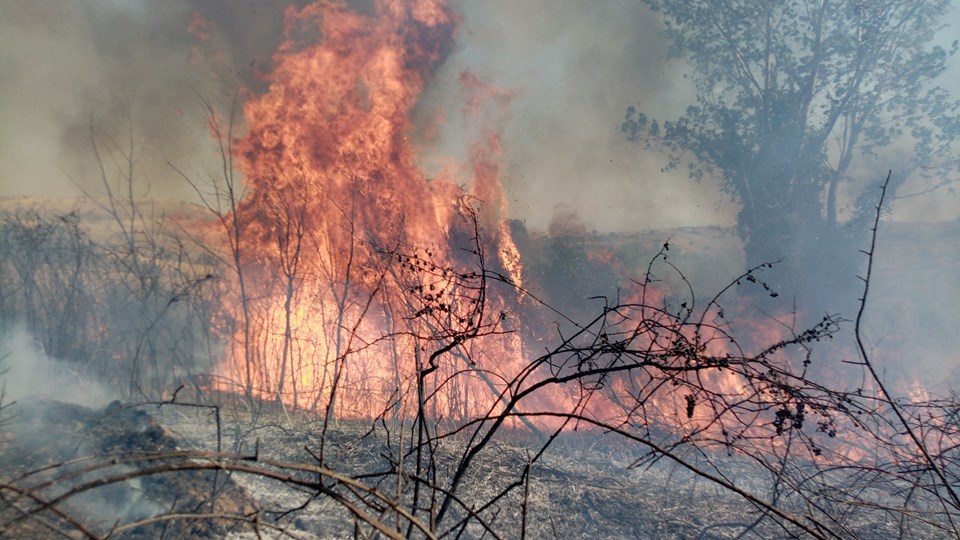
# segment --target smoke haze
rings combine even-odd
[[[78,373],[77,365],[49,358],[40,343],[22,328],[17,328],[0,336],[0,384],[4,390],[3,397],[3,405],[26,400],[55,400],[90,407],[101,407],[116,397],[105,386]],[[16,404],[12,408],[15,414]]]
[[[661,173],[665,160],[663,155],[642,152],[638,145],[628,142],[618,128],[626,107],[643,100],[643,107],[671,116],[681,113],[693,95],[669,91],[682,77],[682,65],[666,62],[666,43],[660,38],[657,21],[641,2],[555,2],[546,1],[463,3],[464,24],[459,48],[441,70],[425,102],[454,102],[455,75],[468,70],[491,84],[516,91],[504,135],[504,173],[513,217],[525,218],[531,227],[546,231],[555,212],[566,213],[576,208],[588,230],[610,231],[711,224],[731,225],[734,216],[724,197],[712,185],[691,183],[683,170]],[[450,143],[463,131],[453,117],[441,140]]]
[[[688,182],[682,171],[662,175],[663,156],[643,153],[618,132],[625,107],[640,100],[653,109],[673,113],[683,110],[685,96],[668,91],[679,75],[679,65],[663,64],[665,45],[649,12],[639,3],[534,2],[462,2],[463,25],[455,52],[439,70],[421,106],[422,123],[444,117],[433,140],[426,143],[423,165],[430,172],[451,158],[463,160],[466,151],[459,112],[464,94],[457,78],[468,70],[487,83],[515,92],[504,129],[504,164],[511,216],[526,220],[532,228],[546,230],[557,209],[575,207],[589,231],[632,230],[681,225],[730,224],[734,213],[711,185]],[[189,197],[188,189],[167,164],[167,160],[193,172],[210,168],[209,140],[198,104],[198,92],[218,98],[242,87],[263,90],[260,75],[269,70],[271,54],[282,37],[283,2],[120,2],[67,3],[43,0],[5,2],[0,23],[0,90],[5,97],[0,107],[0,196],[78,196],[98,189],[98,174],[90,146],[90,133],[117,135],[132,126],[137,173],[143,195],[161,198]]]
[[[524,219],[532,229],[546,230],[556,214],[576,210],[588,231],[627,231],[681,226],[732,225],[737,209],[712,181],[692,182],[683,169],[661,172],[666,158],[628,141],[618,129],[627,106],[635,105],[662,118],[677,117],[693,99],[682,63],[667,61],[667,44],[660,34],[662,26],[641,2],[513,1],[458,2],[463,21],[456,50],[438,71],[418,110],[419,121],[431,135],[423,144],[422,166],[430,173],[466,157],[466,132],[460,112],[464,98],[459,75],[467,70],[484,82],[514,93],[503,129],[503,167],[512,218]],[[79,196],[84,191],[96,191],[99,182],[90,147],[90,132],[117,134],[132,126],[137,172],[142,194],[161,198],[189,197],[189,191],[166,161],[193,172],[210,168],[209,139],[198,103],[198,93],[220,99],[242,87],[261,92],[272,54],[282,37],[284,1],[198,2],[16,0],[4,2],[0,19],[0,84],[0,196]],[[897,219],[931,221],[957,218],[957,197],[932,196],[897,201]],[[945,82],[960,78],[955,68]]]
[[[164,199],[187,195],[187,188],[167,164],[167,159],[186,169],[200,170],[208,157],[197,150],[209,147],[209,137],[197,99],[200,94],[217,98],[255,80],[255,71],[265,64],[282,36],[282,7],[262,2],[167,2],[129,1],[63,2],[51,0],[5,2],[0,11],[0,91],[4,96],[0,114],[0,196],[78,196],[98,188],[99,179],[90,144],[90,134],[123,139],[131,127],[137,178],[143,195]],[[189,31],[193,18],[216,20],[202,31]]]

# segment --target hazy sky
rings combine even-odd
[[[665,64],[666,44],[659,35],[659,25],[640,1],[598,2],[537,0],[533,1],[463,2],[464,25],[460,46],[438,74],[428,99],[456,87],[456,74],[468,69],[486,82],[515,92],[504,134],[504,175],[514,216],[526,217],[530,225],[543,229],[556,211],[565,215],[576,209],[588,228],[611,230],[731,222],[733,210],[721,208],[722,197],[713,186],[690,183],[683,171],[662,175],[664,157],[643,152],[639,145],[627,141],[619,129],[627,106],[643,103],[645,109],[674,117],[682,112],[693,95],[675,88],[681,80],[680,64]],[[453,121],[444,139],[461,128]]]
[[[449,121],[438,140],[445,141],[421,159],[428,173],[446,155],[463,154],[463,127],[457,120],[463,96],[457,77],[464,70],[515,94],[504,128],[504,175],[513,217],[525,219],[531,227],[545,229],[556,215],[578,215],[587,229],[605,231],[731,223],[735,210],[712,183],[695,184],[682,172],[660,173],[665,158],[644,152],[618,132],[626,107],[639,104],[661,117],[676,117],[692,98],[682,78],[682,65],[664,62],[666,43],[659,37],[660,25],[638,0],[488,0],[458,2],[464,21],[456,50],[436,75],[420,109],[442,109]],[[282,2],[258,0],[230,1],[67,0],[2,0],[0,8],[0,195],[78,196],[78,184],[94,189],[96,176],[90,160],[89,130],[117,133],[131,114],[140,178],[150,178],[150,195],[175,198],[189,192],[165,162],[170,160],[187,169],[201,170],[208,137],[197,104],[197,91],[210,95],[239,81],[250,83],[252,73],[264,68],[281,37]],[[190,64],[191,48],[200,43],[186,29],[195,10],[212,23],[210,50],[221,53],[219,79]],[[956,197],[926,197],[901,207],[899,217],[954,218],[958,212]]]

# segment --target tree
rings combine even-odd
[[[695,1],[645,0],[664,20],[673,55],[689,61],[697,101],[677,120],[657,121],[630,106],[622,127],[628,138],[669,150],[671,168],[688,161],[693,178],[716,176],[740,204],[738,226],[745,243],[748,266],[783,258],[786,275],[774,281],[795,287],[803,298],[820,292],[822,299],[857,290],[841,276],[852,277],[861,234],[871,215],[869,197],[858,198],[854,167],[882,150],[898,157],[909,147],[909,158],[897,160],[890,188],[895,192],[913,174],[941,179],[932,183],[940,186],[959,163],[951,147],[960,137],[960,103],[935,83],[958,48],[955,40],[947,50],[933,42],[951,2],[947,0],[900,1],[796,0],[777,2],[750,0]],[[842,204],[845,191],[855,201],[845,209]]]
[[[108,348],[125,360],[127,396],[147,399],[158,397],[171,382],[179,382],[180,376],[194,373],[199,364],[197,352],[209,346],[211,336],[197,318],[204,319],[211,304],[210,289],[214,269],[188,250],[174,219],[169,219],[146,199],[151,179],[141,176],[140,157],[148,150],[138,143],[132,108],[116,123],[97,129],[92,118],[88,137],[91,153],[100,184],[100,192],[85,192],[87,199],[99,208],[109,234],[93,243],[102,268],[94,276],[102,291],[97,299],[103,306],[105,318],[95,324],[110,327]],[[75,272],[80,275],[82,246],[76,245],[66,253],[78,253]],[[61,327],[71,325],[63,322],[47,333],[55,336]],[[76,310],[90,309],[81,305]]]
[[[228,246],[226,255],[211,250],[210,254],[222,265],[235,275],[236,291],[231,291],[239,300],[241,321],[235,323],[242,328],[242,337],[229,345],[232,351],[239,351],[243,356],[241,378],[245,396],[252,405],[254,389],[253,349],[251,299],[249,277],[242,262],[245,256],[241,240],[245,234],[245,224],[238,218],[236,210],[240,202],[245,196],[245,187],[235,171],[233,146],[235,134],[240,120],[238,99],[234,96],[230,101],[225,124],[221,121],[217,103],[201,94],[200,100],[216,145],[216,153],[219,158],[220,170],[209,174],[200,181],[194,179],[182,169],[170,164],[179,176],[194,190],[202,204],[213,216]],[[201,246],[205,242],[197,241]]]

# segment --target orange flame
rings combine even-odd
[[[492,255],[484,264],[521,287],[522,261],[510,233],[499,164],[502,124],[512,95],[465,73],[459,78],[470,95],[463,112],[471,117],[492,108],[492,127],[484,126],[471,150],[471,189],[467,191],[448,173],[429,179],[417,168],[411,114],[433,70],[451,49],[460,21],[440,0],[376,0],[373,14],[352,12],[341,2],[329,0],[286,12],[286,39],[275,55],[268,91],[247,101],[244,111],[249,131],[237,145],[236,159],[249,189],[235,213],[243,228],[238,248],[247,289],[230,299],[226,318],[235,339],[222,371],[258,397],[277,399],[294,408],[330,412],[342,418],[366,418],[386,412],[408,418],[421,403],[416,386],[424,373],[433,416],[462,420],[500,410],[509,391],[504,384],[524,369],[519,334],[502,331],[517,301],[508,294],[486,298],[487,321],[477,319],[476,257]],[[627,416],[636,404],[618,400],[643,394],[646,412],[689,433],[707,429],[715,439],[723,428],[687,387],[656,383],[635,374],[605,380],[606,390],[591,395],[588,413],[598,417]],[[717,368],[694,375],[702,386],[723,396],[747,395],[749,383],[729,369]],[[571,410],[582,396],[573,385],[532,396],[538,410]],[[727,352],[725,335],[680,335],[704,346],[697,354],[719,358]],[[666,293],[650,288],[625,293],[627,303],[661,305]],[[682,353],[650,334],[632,345],[675,358]],[[479,209],[468,209],[482,231],[482,245],[471,245],[476,233],[464,215],[463,200],[471,197],[484,203]],[[784,338],[783,329],[769,323],[749,330],[753,336],[774,343]],[[449,353],[432,359],[433,352],[456,341]],[[650,313],[642,316],[653,323],[664,314]],[[458,336],[479,336],[460,342]]]
[[[496,162],[500,143],[493,133],[474,147],[472,194],[447,177],[429,179],[416,167],[410,115],[432,71],[450,50],[460,21],[441,1],[377,0],[374,14],[353,13],[343,3],[324,1],[286,12],[286,39],[276,54],[267,92],[246,102],[244,112],[250,131],[237,145],[238,167],[245,177],[248,193],[235,212],[243,228],[239,249],[247,285],[246,296],[233,298],[230,318],[238,329],[244,316],[252,332],[234,330],[237,346],[229,356],[225,370],[235,381],[249,381],[252,393],[300,408],[319,410],[331,405],[339,416],[370,416],[392,407],[400,414],[409,413],[411,385],[429,360],[431,337],[444,338],[441,321],[412,318],[411,290],[419,293],[418,300],[432,306],[420,315],[443,315],[463,331],[482,322],[468,319],[469,301],[458,307],[451,297],[461,295],[452,270],[468,263],[461,254],[475,236],[461,206],[466,195],[483,202],[477,218],[485,244],[497,258],[485,264],[501,268],[508,279],[520,284],[520,257],[507,228],[505,203]],[[491,376],[474,369],[467,350],[435,366],[434,383],[444,387],[433,397],[443,414],[474,415],[496,404],[497,381],[518,364],[520,346],[514,335],[486,336],[476,356],[494,355],[500,358]],[[455,378],[453,374],[465,371],[474,375]],[[395,258],[388,253],[408,253]]]

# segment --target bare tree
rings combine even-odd
[[[244,185],[237,175],[233,160],[234,156],[233,143],[240,118],[237,97],[233,96],[227,109],[226,124],[222,124],[217,104],[201,94],[199,98],[216,144],[220,167],[219,171],[208,173],[204,179],[196,179],[172,163],[170,165],[196,193],[201,202],[214,217],[227,243],[227,253],[223,254],[201,239],[197,242],[235,275],[240,313],[241,343],[229,342],[231,353],[243,359],[241,376],[243,392],[252,404],[254,392],[254,373],[252,319],[248,279],[245,267],[242,243],[245,225],[239,218],[236,211],[244,195]]]
[[[192,372],[195,350],[203,339],[193,332],[196,300],[213,275],[211,267],[201,268],[167,219],[143,198],[149,189],[149,179],[139,178],[137,161],[143,149],[136,144],[134,120],[130,112],[115,129],[95,129],[91,120],[89,142],[100,180],[100,193],[87,192],[87,197],[99,207],[110,221],[109,234],[99,243],[98,252],[109,258],[104,277],[110,282],[101,288],[108,296],[105,306],[112,314],[107,323],[119,341],[113,342],[114,353],[123,354],[124,364],[129,370],[127,395],[139,399],[158,398],[175,370]]]

